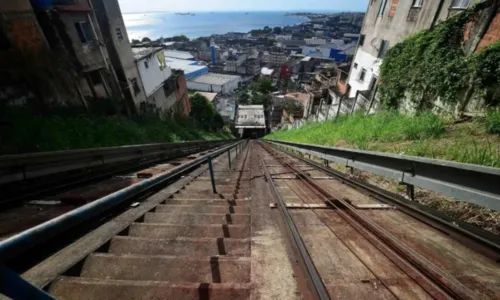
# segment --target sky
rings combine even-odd
[[[203,11],[316,11],[320,10],[339,11],[366,11],[368,0],[186,0],[119,0],[122,12],[126,13],[137,12],[167,11],[180,12]]]

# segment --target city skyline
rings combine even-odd
[[[165,12],[185,12],[189,11],[196,12],[227,11],[303,11],[307,12],[322,11],[366,11],[368,0],[354,0],[347,2],[343,0],[310,0],[306,1],[290,0],[279,0],[271,2],[267,0],[255,0],[250,3],[243,3],[238,0],[195,0],[187,2],[180,2],[169,0],[150,0],[146,2],[138,0],[119,0],[122,12],[127,13],[164,11]]]

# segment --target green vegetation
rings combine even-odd
[[[485,118],[486,127],[488,132],[488,133],[495,134],[500,134],[500,111],[491,111],[489,112],[488,112]]]
[[[252,94],[251,100],[251,104],[256,105],[264,105],[266,108],[270,101],[270,92],[273,91],[272,81],[271,80],[266,78],[262,78],[254,82],[250,85],[250,90]]]
[[[186,117],[180,116],[162,120],[156,116],[144,116],[133,120],[119,116],[106,116],[55,112],[42,115],[30,113],[25,110],[10,110],[1,117],[0,132],[0,154],[13,154],[33,152],[90,148],[166,142],[177,142],[195,140],[227,139],[232,137],[228,131],[210,131],[201,127]]]
[[[455,16],[431,29],[422,31],[408,38],[390,49],[385,57],[381,67],[380,82],[381,102],[388,108],[398,108],[407,95],[417,111],[422,111],[428,108],[439,98],[443,103],[452,105],[459,104],[459,111],[463,110],[470,100],[476,98],[484,98],[486,104],[491,106],[496,105],[500,102],[500,92],[498,88],[500,81],[500,42],[497,42],[478,52],[468,55],[467,51],[468,41],[464,41],[464,32],[467,22],[479,16],[479,8],[475,7]]]
[[[190,97],[191,103],[191,109],[190,116],[192,120],[202,128],[207,128],[211,130],[221,130],[224,126],[222,115],[218,114],[212,104],[206,99],[208,98],[196,93]]]
[[[271,139],[352,148],[385,152],[401,153],[407,155],[422,156],[490,166],[500,167],[500,136],[487,133],[497,133],[500,128],[500,112],[489,113],[487,117],[466,123],[452,124],[447,120],[430,113],[424,113],[413,116],[405,115],[394,112],[382,112],[376,115],[366,116],[360,113],[350,116],[342,116],[336,120],[323,123],[309,123],[298,129],[285,131],[279,131],[267,136],[266,139]]]

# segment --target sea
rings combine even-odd
[[[184,35],[191,39],[214,34],[224,34],[228,32],[248,32],[253,29],[260,29],[266,26],[274,27],[281,26],[294,25],[309,21],[307,17],[293,16],[286,16],[286,12],[266,12],[194,12],[193,15],[181,15],[170,12],[125,13],[123,15],[128,33],[130,39],[140,39],[147,37],[154,39],[162,37],[171,37],[177,35]]]

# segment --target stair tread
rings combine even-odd
[[[205,258],[176,256],[156,255],[120,254],[98,253],[94,253],[87,258],[82,270],[81,276],[87,278],[115,279],[124,280],[146,280],[176,282],[204,282],[213,283],[228,282],[237,283],[250,282],[250,258],[246,257],[203,257]]]
[[[149,300],[172,299],[195,300],[203,299],[220,300],[232,299],[236,300],[245,299],[249,299],[252,286],[250,283],[174,283],[158,281],[109,280],[68,277],[61,277],[51,285],[49,292],[58,299],[65,300],[87,300],[98,299],[102,300],[113,299],[140,299]]]

